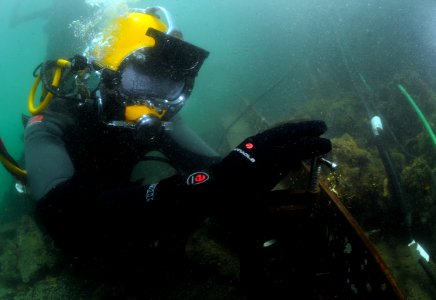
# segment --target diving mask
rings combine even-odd
[[[140,49],[132,53],[124,59],[119,68],[118,73],[117,89],[120,96],[127,105],[136,104],[141,101],[151,105],[158,110],[165,111],[161,119],[168,120],[178,112],[185,103],[192,91],[195,77],[197,76],[199,70],[209,53],[202,49],[172,36],[168,35],[153,28],[149,28],[146,34],[155,40],[155,46]]]

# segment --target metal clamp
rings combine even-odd
[[[308,190],[310,192],[315,193],[319,192],[319,182],[321,171],[321,166],[323,165],[328,167],[331,172],[335,172],[338,168],[338,164],[334,162],[328,160],[323,157],[314,157],[311,162],[310,171],[309,183]]]

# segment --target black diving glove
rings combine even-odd
[[[146,202],[153,203],[168,204],[178,211],[200,209],[214,209],[209,200],[212,196],[220,200],[215,203],[222,202],[232,194],[248,193],[261,193],[271,191],[289,171],[301,167],[301,161],[331,152],[331,143],[329,139],[319,137],[328,130],[326,124],[322,121],[303,121],[301,122],[290,122],[278,125],[246,139],[233,150],[219,163],[213,166],[208,170],[201,170],[185,176],[176,175],[161,181],[157,184],[148,186],[146,193]]]
[[[270,190],[292,169],[301,167],[301,161],[328,153],[332,148],[330,140],[320,137],[327,129],[325,122],[317,120],[312,121],[289,122],[278,125],[246,139],[241,143],[223,159],[221,163],[214,168],[213,173],[215,178],[221,183],[234,189],[244,189],[248,188],[255,191],[266,191]]]

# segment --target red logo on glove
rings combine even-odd
[[[245,144],[245,148],[250,150],[251,149],[254,147],[254,144],[250,143],[246,143],[248,144]]]
[[[187,178],[187,185],[196,185],[201,184],[209,180],[210,176],[208,173],[204,172],[196,172],[192,174]]]

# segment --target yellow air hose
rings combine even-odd
[[[5,167],[8,171],[15,175],[15,177],[16,177],[22,180],[27,176],[27,172],[14,164],[7,159],[4,155],[0,153],[0,161]]]
[[[28,108],[29,112],[33,115],[41,113],[50,103],[54,96],[51,92],[47,92],[47,94],[42,101],[39,106],[35,107],[35,100],[34,102],[36,92],[38,87],[41,80],[41,75],[38,75],[35,79],[30,92],[28,99]],[[62,74],[62,70],[71,66],[71,64],[68,60],[62,59],[58,59],[56,62],[56,67],[52,82],[52,86],[56,88],[58,87]]]

